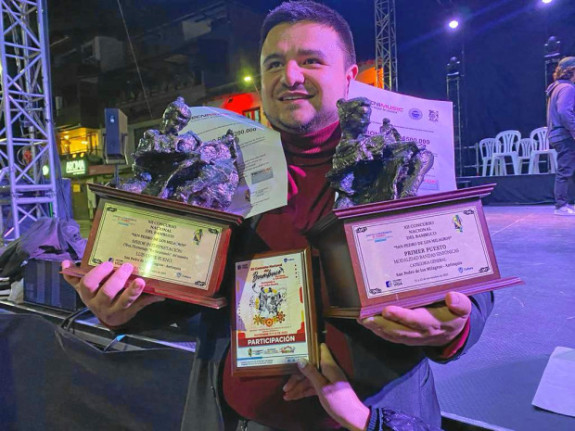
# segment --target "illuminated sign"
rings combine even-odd
[[[66,175],[78,176],[79,175],[87,175],[87,168],[88,168],[86,159],[73,159],[65,161],[65,168],[64,170]]]

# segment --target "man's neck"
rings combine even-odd
[[[303,154],[315,154],[328,149],[323,147],[327,144],[331,148],[334,141],[338,142],[341,136],[341,131],[339,127],[339,121],[337,121],[321,129],[312,131],[304,134],[295,134],[283,131],[280,130],[281,139],[286,150]]]

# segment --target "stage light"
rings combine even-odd
[[[243,81],[247,83],[251,83],[253,81],[253,77],[248,75],[243,78]]]
[[[462,66],[460,61],[457,57],[453,56],[455,57],[451,57],[449,62],[447,65],[447,75],[450,77],[460,76],[462,71],[461,68]]]
[[[457,19],[453,19],[449,21],[448,26],[450,28],[453,30],[457,29],[458,28],[460,23],[459,22]]]
[[[548,4],[552,2],[552,0],[542,0],[540,1],[544,4]]]

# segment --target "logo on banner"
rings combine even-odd
[[[404,111],[404,108],[402,107],[386,104],[369,99],[370,103],[370,105],[376,109],[380,109],[380,110],[396,114]]]
[[[422,111],[416,108],[413,108],[409,110],[409,117],[415,120],[419,120],[423,118],[423,114]]]
[[[454,215],[452,219],[454,226],[455,230],[459,231],[461,234],[463,231],[463,223],[461,218],[457,215],[458,214]]]
[[[429,110],[429,121],[434,122],[438,122],[439,120],[439,111],[437,110]]]

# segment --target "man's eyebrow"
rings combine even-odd
[[[264,58],[263,62],[264,64],[270,61],[275,60],[281,60],[285,57],[277,53],[272,53]]]
[[[325,58],[326,57],[325,53],[321,50],[309,49],[300,49],[302,50],[298,50],[298,55],[307,56],[317,57],[321,59]]]
[[[297,53],[298,56],[315,57],[321,59],[325,59],[326,57],[325,53],[321,50],[309,49],[300,49]],[[285,59],[284,55],[277,53],[272,53],[264,58],[263,63],[264,64],[270,61],[281,60]]]

